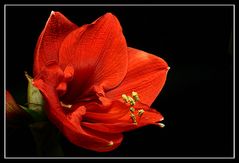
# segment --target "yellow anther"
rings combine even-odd
[[[130,116],[133,121],[134,124],[137,124],[136,118],[134,114],[131,113]]]
[[[158,123],[158,125],[162,128],[166,127],[164,126],[166,125],[162,123]]]
[[[144,111],[143,109],[139,110],[138,111],[138,116],[141,117],[143,115]]]
[[[135,101],[139,101],[140,100],[138,94],[138,93],[133,91],[132,93],[132,97],[133,97]]]
[[[66,108],[70,108],[69,109],[73,106],[69,104],[67,105],[62,102],[60,102],[61,106]]]
[[[130,111],[133,112],[136,110],[132,107],[130,107]]]
[[[122,98],[127,104],[129,101],[128,96],[126,94],[122,94]]]
[[[128,99],[131,106],[135,105],[135,101],[132,97],[128,96]]]
[[[132,123],[135,125],[138,125],[138,123],[136,122]]]

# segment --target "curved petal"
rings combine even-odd
[[[139,94],[140,100],[141,102],[150,106],[162,89],[165,83],[168,70],[169,69],[167,63],[162,59],[158,57],[140,50],[139,50],[132,48],[128,48],[128,54],[129,60],[128,71],[123,81],[118,87],[107,92],[106,95],[107,97],[115,99],[120,99],[122,94],[126,94],[131,95],[131,91],[135,91]]]
[[[84,119],[88,122],[96,122],[109,123],[113,123],[118,121],[119,119],[127,114],[129,110],[129,106],[128,106],[123,103],[119,101],[112,101],[110,105],[109,106],[105,106],[101,104],[94,103],[90,103],[86,105],[85,106],[87,111],[84,116]]]
[[[46,106],[45,106],[48,117],[51,121],[52,123],[56,125],[63,134],[67,137],[69,141],[78,146],[81,147],[92,150],[100,152],[104,152],[113,150],[114,149],[119,146],[123,138],[122,134],[119,133],[115,134],[104,133],[87,128],[82,128],[80,124],[82,114],[84,114],[81,109],[76,110],[73,112],[69,114],[65,114],[58,98],[54,87],[45,83],[42,79],[35,79],[34,81],[34,85],[42,92],[46,100]]]
[[[58,62],[58,54],[60,46],[64,38],[73,30],[77,28],[77,26],[70,21],[63,15],[61,13],[52,11],[50,16],[40,36],[39,36],[37,44],[35,49],[34,60],[34,68],[33,73],[34,71],[34,76],[38,74],[42,67],[50,62]]]
[[[70,122],[68,126],[65,122],[62,130],[65,136],[74,144],[81,147],[92,150],[100,152],[104,152],[113,150],[119,146],[123,139],[123,137],[121,133],[105,133],[101,131],[99,131],[81,126],[80,120],[81,118],[79,120],[80,115],[76,111],[71,114],[67,116],[67,122]],[[79,111],[81,112],[80,114],[83,112]]]
[[[137,125],[134,124],[130,119],[129,115],[125,117],[124,120],[125,118],[124,122],[123,119],[121,122],[113,123],[97,123],[81,122],[81,125],[85,127],[93,129],[99,131],[109,133],[120,133],[133,130],[147,125],[154,124],[157,122],[161,121],[163,120],[163,116],[158,112],[156,110],[150,109],[150,111],[145,111],[142,116],[137,118]],[[127,119],[129,120],[125,120]]]
[[[64,71],[62,70],[58,64],[54,63],[50,63],[47,65],[43,66],[41,70],[34,78],[33,83],[36,81],[41,80],[48,85],[49,85],[54,88],[55,88],[59,96],[60,96],[64,95],[67,90],[67,84],[71,79],[72,75],[73,77],[74,72],[73,68],[69,66],[66,67]]]
[[[64,73],[61,69],[57,64],[50,64],[46,66],[43,66],[40,72],[35,76],[33,80],[33,84],[39,80],[41,80],[47,84],[48,85],[53,86],[51,87],[56,88],[61,81],[62,81],[64,77]]]
[[[128,62],[126,41],[125,41],[120,24],[115,16],[109,13],[107,13],[95,21],[91,24],[85,25],[70,33],[64,40],[61,46],[59,56],[59,63],[63,70],[69,63],[74,69],[74,75],[73,79],[69,85],[69,89],[64,97],[65,103],[70,103],[74,102],[75,98],[81,96],[89,95],[90,93],[98,91],[103,92],[107,90],[111,89],[117,86],[122,81],[125,76],[127,69]]]

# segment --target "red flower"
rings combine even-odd
[[[104,15],[92,23],[79,27],[71,22],[59,12],[52,12],[38,40],[35,51],[34,64],[34,78],[33,83],[42,93],[46,101],[46,110],[48,117],[73,144],[88,149],[101,152],[109,151],[114,149],[119,146],[123,138],[122,133],[127,131],[151,124],[155,124],[164,119],[162,115],[154,109],[149,107],[155,99],[161,90],[165,82],[168,69],[168,65],[163,59],[148,53],[127,46],[120,24],[116,17],[110,13]]]

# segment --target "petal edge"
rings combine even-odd
[[[130,95],[132,91],[134,91],[138,93],[142,103],[146,104],[149,106],[151,105],[162,89],[166,81],[167,71],[168,73],[169,68],[167,63],[161,58],[143,51],[132,48],[128,48],[128,54],[129,58],[128,71],[125,78],[124,79],[120,85],[116,88],[107,92],[106,95],[107,97],[115,99],[121,99],[121,95],[124,94]]]

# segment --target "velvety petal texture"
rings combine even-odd
[[[128,54],[129,62],[128,71],[126,76],[121,84],[116,88],[107,92],[106,96],[110,98],[116,99],[120,99],[122,94],[131,94],[132,91],[137,91],[140,96],[141,102],[146,104],[150,106],[158,95],[162,89],[165,83],[167,74],[169,68],[166,62],[162,59],[156,56],[143,51],[132,48],[128,48]]]
[[[65,113],[66,112],[62,109],[67,109],[62,107],[58,98],[57,93],[54,88],[43,82],[45,81],[42,80],[36,80],[34,83],[36,87],[38,87],[43,94],[47,102],[46,105],[46,112],[49,118],[52,122],[52,123],[56,125],[65,136],[74,144],[84,148],[100,152],[104,152],[113,150],[114,149],[119,146],[123,138],[121,133],[114,134],[108,133],[103,133],[99,131],[81,127],[81,123],[82,117],[85,113],[82,110],[83,106],[71,112]]]
[[[45,26],[38,39],[38,41],[35,49],[34,60],[34,75],[38,74],[43,67],[49,63],[53,62],[58,63],[59,50],[62,42],[67,35],[72,31],[77,28],[77,25],[76,25],[70,21],[63,15],[59,12],[56,12],[52,11],[49,18],[48,19]]]
[[[163,120],[163,116],[158,112],[155,110],[152,109],[148,111],[145,111],[142,117],[138,118],[138,123],[139,124],[135,125],[130,118],[130,112],[124,116],[124,120],[122,119],[115,122],[108,123],[102,122],[93,123],[87,122],[82,122],[81,125],[98,131],[109,133],[120,133],[133,130],[150,124],[155,124],[158,122]]]
[[[72,23],[59,12],[52,12],[41,34],[37,43],[34,60],[34,78],[33,83],[42,93],[46,102],[45,107],[47,115],[50,121],[57,126],[62,133],[67,137],[70,142],[80,147],[99,152],[105,152],[110,151],[118,147],[123,139],[123,132],[130,131],[151,124],[156,124],[163,120],[163,116],[155,109],[149,107],[162,89],[165,83],[168,70],[168,65],[164,60],[151,54],[132,48],[128,48],[118,19],[110,13],[105,14],[92,23],[78,27]],[[140,100],[133,103],[134,110],[129,110],[132,106],[126,101],[122,101],[122,94],[130,95],[133,90],[139,94]]]
[[[69,34],[62,43],[59,53],[59,65],[64,69],[67,65],[71,65],[74,69],[75,73],[72,81],[70,85],[67,93],[64,98],[65,102],[72,103],[75,99],[72,97],[79,98],[85,98],[83,97],[88,96],[93,92],[101,92],[106,91],[115,87],[123,80],[127,71],[128,63],[127,47],[125,39],[123,35],[122,30],[120,24],[115,16],[110,13],[107,13],[95,21],[91,24],[82,26]]]

